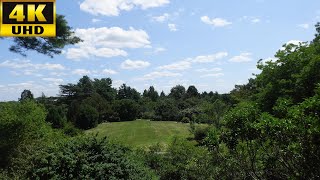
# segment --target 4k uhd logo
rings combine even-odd
[[[0,0],[0,36],[13,37],[34,37],[38,36],[43,37],[56,37],[56,19],[55,4],[55,0]]]

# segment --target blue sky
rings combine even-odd
[[[186,86],[195,85],[199,91],[217,91],[221,93],[226,93],[233,89],[235,84],[244,84],[255,73],[259,73],[255,67],[258,60],[272,58],[277,50],[284,44],[288,42],[296,43],[300,41],[311,41],[315,33],[314,24],[320,20],[320,1],[316,0],[303,1],[299,0],[227,0],[223,1],[211,0],[187,1],[174,0],[57,0],[57,12],[64,15],[75,31],[84,41],[78,45],[65,47],[62,54],[51,58],[30,51],[26,58],[8,51],[8,47],[12,44],[12,39],[1,39],[0,62],[0,101],[17,100],[24,89],[29,89],[38,97],[42,92],[49,96],[60,94],[58,84],[76,83],[84,74],[94,78],[112,77],[115,88],[124,82],[142,92],[152,84],[158,90],[169,92],[170,88],[178,84]]]

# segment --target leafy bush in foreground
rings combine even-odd
[[[37,151],[31,158],[32,167],[30,167],[26,176],[31,179],[140,179],[155,179],[154,175],[138,161],[131,158],[129,149],[116,145],[111,144],[106,141],[106,138],[99,140],[94,137],[78,137],[61,143],[56,146],[50,147]]]

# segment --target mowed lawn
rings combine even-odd
[[[192,135],[189,131],[189,124],[179,123],[175,122],[159,121],[137,120],[136,121],[124,122],[120,122],[104,123],[97,126],[96,128],[86,131],[87,134],[94,134],[98,133],[99,138],[104,136],[108,137],[111,141],[123,144],[132,147],[147,147],[159,143],[164,146],[168,145],[174,137],[180,137],[185,138],[192,137]]]

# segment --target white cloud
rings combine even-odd
[[[251,16],[244,16],[240,18],[240,21],[245,21],[249,22],[253,24],[260,23],[261,21],[261,19],[257,17]]]
[[[281,51],[285,50],[285,47],[284,46],[292,44],[296,46],[303,45],[308,45],[305,43],[302,42],[304,41],[296,40],[291,40],[287,42],[280,48]],[[292,49],[290,49],[294,51],[296,49],[294,48]]]
[[[29,69],[27,69],[22,71],[23,75],[32,76],[30,75],[40,77],[44,75],[37,73],[37,70]]]
[[[49,81],[44,83],[38,82],[40,83],[36,83],[33,81],[26,81],[28,82],[16,83],[12,83],[5,85],[1,85],[0,88],[0,101],[17,100],[20,98],[20,95],[22,91],[26,89],[31,90],[35,97],[40,97],[42,92],[46,94],[44,95],[51,96],[55,96],[59,91],[59,87],[53,82],[49,82]]]
[[[34,64],[29,60],[8,60],[1,63],[0,62],[0,67],[5,67],[15,69],[24,69],[28,68],[36,70],[65,70],[65,68],[63,65],[59,64],[43,63],[45,64]]]
[[[176,24],[168,24],[168,26],[169,30],[174,32],[177,31],[178,31]]]
[[[193,63],[209,63],[214,62],[228,56],[228,53],[226,52],[219,52],[214,54],[208,55],[197,56],[193,58],[187,58],[181,61],[176,62],[171,64],[160,66],[156,69],[163,70],[184,70],[189,69],[191,68]]]
[[[243,52],[245,53],[241,53],[240,55],[232,57],[229,61],[231,62],[235,62],[239,63],[244,62],[248,62],[252,61],[252,54],[247,52]]]
[[[176,77],[181,76],[183,75],[179,73],[175,73],[167,71],[156,71],[145,75],[141,78],[136,79],[139,80],[152,80],[165,77]]]
[[[69,74],[62,72],[51,72],[50,75],[53,76],[61,77],[62,76],[66,76]]]
[[[207,16],[202,16],[201,19],[201,21],[205,23],[205,24],[212,25],[215,27],[224,27],[232,24],[232,22],[230,22],[225,19],[219,18],[215,18],[211,19]]]
[[[97,23],[103,21],[100,19],[93,18],[92,21],[92,23]]]
[[[211,68],[213,69],[201,68],[203,69],[198,69],[195,71],[200,72],[218,72],[223,70],[220,68]]]
[[[201,78],[210,77],[216,77],[214,78],[220,77],[225,75],[222,73],[211,73],[213,74],[208,74],[201,76]]]
[[[158,48],[154,48],[149,51],[145,52],[146,55],[156,55],[161,53],[167,51],[167,49],[162,47],[156,47]]]
[[[299,24],[298,27],[305,29],[309,29],[310,27],[310,25],[308,24]]]
[[[154,21],[162,23],[168,20],[170,16],[168,13],[164,13],[163,15],[157,16],[153,16],[152,19]]]
[[[112,82],[112,87],[117,88],[119,88],[121,85],[127,83],[125,81],[121,80],[116,80]]]
[[[150,63],[146,61],[134,61],[127,59],[129,60],[124,61],[121,65],[121,68],[124,69],[142,69],[150,66]]]
[[[166,49],[161,47],[157,48],[154,50],[155,55],[156,54],[158,54],[158,53],[166,51]]]
[[[267,62],[275,62],[279,59],[274,57],[272,57],[274,58],[270,57],[265,59],[264,58],[261,62],[264,64]]]
[[[228,53],[226,52],[217,52],[219,53],[208,55],[198,56],[194,58],[189,58],[185,60],[187,60],[194,63],[207,63],[214,62],[218,60],[228,56]]]
[[[159,7],[170,3],[170,1],[168,0],[84,0],[80,5],[80,9],[86,12],[90,13],[94,15],[117,16],[119,15],[121,11],[129,11],[136,7],[137,8],[146,9],[150,8]]]
[[[252,21],[251,22],[255,24],[256,23],[258,23],[262,21],[258,18],[254,18],[250,20]]]
[[[59,85],[64,81],[63,79],[55,78],[42,78],[43,81],[47,81],[52,83],[58,86]]]
[[[72,73],[73,74],[82,76],[91,74],[92,73],[88,70],[84,69],[75,69],[77,70],[73,70]]]
[[[182,61],[174,63],[171,64],[158,67],[159,70],[183,70],[190,69],[191,67],[191,62],[187,61]]]
[[[291,44],[296,45],[298,45],[303,42],[299,40],[291,40],[286,43],[285,44],[287,45]]]
[[[109,75],[113,75],[119,73],[111,69],[104,69],[102,72],[102,74]]]
[[[70,48],[66,51],[66,55],[68,59],[75,59],[88,58],[92,56],[100,57],[104,57],[127,56],[127,52],[122,49],[129,48],[133,49],[138,48],[146,48],[150,47],[150,43],[148,34],[142,30],[137,30],[131,27],[127,31],[119,27],[110,27],[112,28],[103,27],[101,28],[76,29],[75,32],[76,36],[80,37],[84,41],[77,44],[75,48]]]

